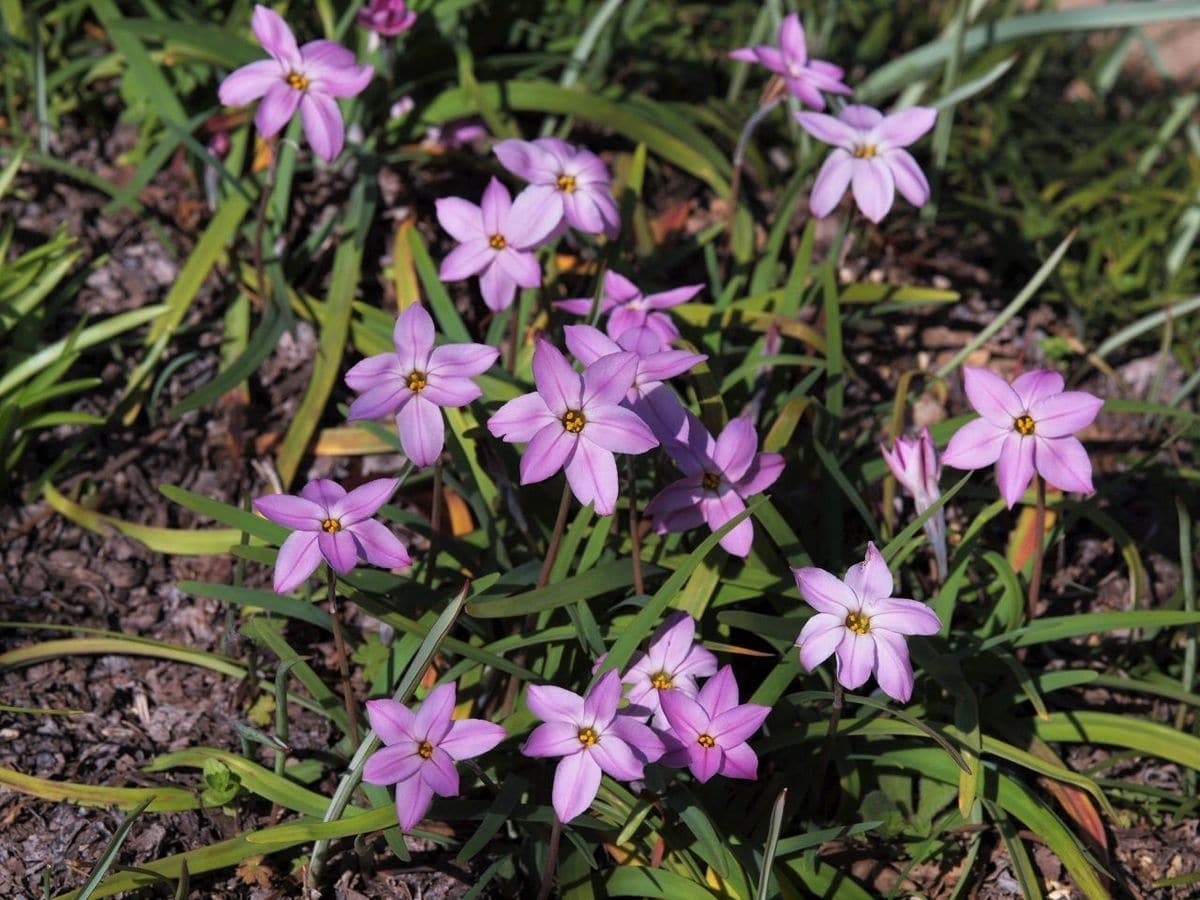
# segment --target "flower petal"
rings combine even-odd
[[[845,617],[847,613],[857,610],[859,606],[858,598],[851,589],[834,575],[825,570],[813,567],[804,567],[793,571],[804,600],[819,612]]]
[[[264,50],[284,65],[293,69],[299,68],[302,62],[298,46],[291,30],[280,15],[262,4],[257,4],[251,18],[252,31]]]
[[[629,781],[644,778],[644,762],[640,761],[629,746],[614,732],[609,731],[589,750],[590,754],[605,773],[618,780]]]
[[[584,697],[583,710],[583,721],[591,723],[597,728],[602,730],[612,721],[621,699],[622,689],[619,673],[613,669],[605,673]]]
[[[223,80],[218,91],[219,101],[226,106],[243,106],[263,97],[271,87],[284,81],[285,74],[276,60],[268,59],[253,62],[238,68]]]
[[[424,306],[419,303],[413,303],[400,313],[393,328],[393,340],[401,372],[406,376],[413,370],[423,371],[427,369],[431,352],[434,348],[435,330],[432,318]]]
[[[871,632],[883,630],[903,635],[930,635],[938,633],[942,627],[940,619],[934,610],[919,601],[903,598],[892,598],[888,597],[878,601],[869,608],[869,615]]]
[[[862,600],[871,600],[890,597],[893,589],[893,579],[883,556],[872,542],[868,542],[866,554],[864,562],[851,566],[844,579],[845,584]]]
[[[378,384],[367,390],[352,402],[347,415],[348,421],[371,420],[392,414],[406,401],[413,399],[412,393],[408,388],[405,381],[394,378],[388,382]]]
[[[351,525],[348,529],[356,541],[359,555],[372,565],[385,569],[406,568],[413,563],[401,540],[393,534],[389,528],[379,521],[369,519]]]
[[[750,467],[741,479],[734,483],[734,487],[743,498],[748,498],[762,492],[772,485],[781,476],[784,466],[784,459],[782,455],[777,453],[761,453],[756,455]]]
[[[481,271],[479,278],[480,292],[486,306],[493,311],[497,312],[502,311],[511,307],[515,298],[517,283],[510,277],[505,269],[494,258],[490,264]]]
[[[477,757],[490,751],[507,737],[507,732],[501,725],[480,719],[453,720],[449,730],[438,746],[457,761]]]
[[[400,745],[383,747],[371,755],[363,769],[362,778],[366,783],[381,786],[392,785],[412,777],[421,766],[422,758],[417,754],[415,745],[409,742]]]
[[[861,104],[852,104],[844,107],[840,114],[840,119],[850,127],[857,130],[861,137],[866,137],[866,133],[869,132],[884,120],[883,114],[875,108]]]
[[[445,282],[463,280],[490,267],[496,256],[496,252],[485,239],[478,238],[464,242],[450,251],[443,259],[439,269],[439,279]]]
[[[353,537],[346,531],[331,533],[322,531],[317,533],[317,542],[321,553],[332,568],[339,574],[345,574],[351,571],[356,566],[358,559],[357,545]]]
[[[738,704],[738,687],[731,666],[727,664],[720,669],[714,676],[705,682],[698,695],[699,702],[705,709],[710,717],[714,717]]]
[[[365,392],[376,386],[381,382],[403,377],[408,373],[402,371],[398,355],[392,351],[371,356],[359,361],[347,371],[344,380],[348,387],[357,392]]]
[[[541,283],[542,277],[542,271],[537,259],[533,253],[517,249],[511,245],[496,255],[495,264],[499,266],[508,278],[521,287],[528,288],[538,287]]]
[[[779,33],[779,45],[782,53],[791,62],[802,65],[807,61],[807,51],[804,28],[797,13],[790,13],[782,22]]]
[[[686,531],[704,524],[705,518],[703,507],[705,497],[703,489],[695,479],[682,479],[665,488],[651,500],[644,511],[645,515],[653,519],[656,527],[661,533]]]
[[[433,797],[433,790],[420,776],[407,778],[396,786],[396,801],[398,820],[402,831],[408,832],[423,819],[431,806]]]
[[[659,693],[663,711],[670,724],[672,732],[682,742],[686,744],[695,743],[697,737],[708,729],[710,721],[709,716],[697,700],[681,692],[672,690]]]
[[[854,690],[866,683],[872,672],[875,662],[875,642],[871,637],[857,634],[846,628],[837,651],[837,660],[836,675],[839,682],[848,690]]]
[[[325,517],[324,510],[319,504],[299,496],[284,494],[271,494],[253,500],[253,508],[268,519],[291,529],[310,531],[317,531]]]
[[[816,177],[810,197],[810,208],[814,216],[821,218],[828,216],[837,206],[849,186],[855,167],[854,156],[840,147],[833,150],[826,159]]]
[[[1041,398],[1030,405],[1029,412],[1035,423],[1035,434],[1039,437],[1052,439],[1070,436],[1092,424],[1104,403],[1102,399],[1086,392],[1078,391],[1064,392]]]
[[[269,87],[260,104],[255,116],[255,125],[261,136],[265,139],[273,137],[287,124],[294,115],[304,94],[290,87],[287,83],[282,80]]]
[[[564,756],[571,755],[581,752],[582,745],[579,739],[579,729],[577,725],[561,721],[554,721],[541,724],[532,731],[521,750],[523,755],[534,758]]]
[[[480,206],[485,237],[489,238],[498,234],[504,235],[505,223],[512,207],[511,194],[500,180],[493,177],[483,193]]]
[[[994,463],[999,458],[1006,438],[1013,433],[1011,426],[1004,428],[985,418],[978,418],[960,427],[951,438],[942,457],[942,464],[964,470],[970,470],[984,468]]]
[[[324,509],[330,511],[342,499],[346,496],[347,492],[342,486],[328,479],[315,479],[306,484],[301,491],[301,496],[318,504]]]
[[[1065,387],[1064,377],[1058,372],[1050,370],[1031,370],[1017,377],[1010,386],[1019,398],[1022,411],[1029,411],[1033,405],[1044,399],[1063,392]]]
[[[546,722],[566,722],[574,727],[578,727],[578,723],[583,717],[584,702],[582,696],[553,685],[530,685],[527,690],[527,706],[540,719]]]
[[[310,91],[335,97],[353,97],[365,90],[374,74],[374,67],[367,65],[358,65],[352,52],[341,45],[329,40],[316,40],[307,43],[300,48],[305,75],[310,79]]]
[[[584,438],[609,451],[630,454],[641,454],[658,445],[658,441],[643,421],[632,410],[613,405],[587,409],[587,421],[582,434]]]
[[[831,115],[814,112],[805,111],[797,114],[796,118],[804,129],[819,141],[850,151],[863,137],[860,130]]]
[[[905,704],[911,697],[914,682],[914,678],[906,640],[899,635],[889,631],[873,631],[876,656],[875,677],[884,693]]]
[[[732,747],[722,747],[723,754],[721,763],[718,773],[722,776],[747,780],[757,780],[758,757],[748,744],[743,743]]]
[[[714,496],[707,497],[704,506],[705,519],[710,529],[715,531],[746,510],[745,504],[739,495],[729,487]],[[753,522],[748,516],[732,528],[720,541],[720,546],[732,555],[742,558],[748,556],[753,543]]]
[[[900,148],[909,146],[933,128],[937,115],[937,110],[930,107],[911,107],[891,114],[875,125],[872,131],[872,139],[883,148]]]
[[[594,405],[610,405],[619,403],[630,390],[637,371],[637,356],[625,351],[605,356],[588,366],[582,374],[582,408],[587,414]]]
[[[560,351],[545,339],[539,339],[534,354],[532,365],[535,386],[545,401],[546,407],[557,417],[562,417],[569,410],[579,411],[583,405],[583,379],[572,367]]]
[[[748,703],[736,706],[721,713],[713,718],[710,733],[722,747],[735,746],[744,742],[752,735],[759,730],[771,711],[771,706]]]
[[[619,488],[616,463],[612,452],[583,437],[577,444],[575,452],[567,462],[565,472],[573,493],[582,505],[593,503],[597,515],[612,515],[615,511]]]
[[[525,443],[532,439],[542,428],[560,421],[547,407],[545,401],[539,393],[534,392],[517,397],[505,403],[487,421],[487,427],[492,435],[511,443],[518,442]]]
[[[387,745],[414,741],[413,727],[414,715],[408,707],[397,701],[386,699],[366,701],[367,714],[371,727]]]
[[[701,783],[705,783],[709,780],[720,770],[723,760],[723,751],[718,747],[706,747],[694,742],[687,746],[689,767],[696,779]]]
[[[441,227],[456,240],[463,243],[481,239],[485,241],[491,236],[486,234],[483,225],[482,213],[480,207],[460,197],[446,197],[435,200],[436,215]]]
[[[401,482],[397,478],[382,478],[366,482],[348,493],[330,507],[330,515],[342,522],[343,526],[359,522],[372,516],[392,497]]]
[[[836,650],[842,639],[845,628],[845,615],[818,613],[807,621],[796,641],[799,651],[800,662],[810,673],[820,665]]]
[[[931,190],[928,180],[914,158],[906,150],[896,149],[887,153],[884,158],[891,171],[896,187],[905,198],[916,207],[920,207],[929,201]]]
[[[486,345],[477,343],[444,344],[433,349],[429,356],[426,370],[427,374],[435,374],[441,378],[447,377],[464,378],[477,376],[484,373],[494,365],[499,356],[499,349]]]
[[[273,589],[277,594],[287,594],[304,582],[320,565],[322,554],[317,541],[317,532],[296,531],[284,540],[277,554],[274,572]]]
[[[559,191],[550,186],[530,185],[518,195],[504,224],[504,234],[509,243],[522,250],[534,248],[543,242],[557,227],[562,218],[563,203]]]
[[[1073,437],[1053,438],[1048,439],[1041,436],[1035,436],[1034,462],[1038,472],[1052,486],[1065,492],[1094,493],[1091,461],[1082,443]]]
[[[854,162],[851,182],[854,198],[859,208],[867,218],[876,223],[880,222],[890,210],[894,202],[895,183],[891,170],[883,159],[877,158],[858,160]]]
[[[666,749],[662,740],[654,730],[623,711],[615,717],[609,730],[627,744],[629,748],[642,765],[659,760]]]
[[[311,90],[305,92],[300,102],[300,112],[305,134],[316,155],[326,162],[331,162],[340,154],[344,143],[345,131],[341,113],[335,100],[329,95],[315,93]]]
[[[396,420],[402,447],[406,456],[418,467],[432,466],[440,457],[444,446],[444,422],[441,408],[423,395],[424,390],[399,409]]]
[[[438,375],[430,377],[425,388],[421,391],[419,397],[423,402],[443,408],[457,408],[467,405],[482,396],[482,389],[468,377],[444,376]]]
[[[521,484],[531,484],[540,482],[552,476],[567,464],[581,442],[579,435],[569,432],[559,422],[554,422],[539,430],[529,442],[520,462]]]
[[[1034,461],[1035,439],[1031,437],[1024,437],[1014,431],[1006,437],[997,463],[996,476],[1000,493],[1010,509],[1020,500],[1028,487],[1035,471]]]
[[[587,325],[571,325],[564,328],[565,343],[569,351],[585,366],[589,366],[605,356],[622,352],[622,347],[598,329]]]
[[[657,628],[648,645],[646,656],[650,666],[672,672],[685,659],[695,640],[695,620],[687,612],[676,612],[670,616]]]
[[[440,747],[435,746],[432,754],[421,769],[420,776],[436,795],[447,797],[458,796],[460,784],[459,775],[453,759]]]
[[[1025,405],[1014,389],[999,376],[986,369],[974,367],[964,367],[963,374],[964,391],[973,408],[992,423],[1010,430],[1016,418],[1022,415],[1025,410]]]
[[[758,436],[749,417],[738,417],[730,420],[716,440],[713,459],[727,480],[733,482],[739,480],[751,465],[758,447]]]
[[[560,821],[566,824],[584,812],[590,807],[598,792],[601,779],[601,768],[589,752],[581,752],[562,758],[556,769],[552,792],[552,804]]]

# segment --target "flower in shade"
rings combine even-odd
[[[517,287],[531,288],[540,285],[542,273],[533,251],[554,229],[558,222],[555,197],[523,191],[514,202],[502,183],[493,177],[486,189],[479,207],[459,197],[440,198],[436,202],[437,217],[443,228],[460,243],[442,262],[439,277],[446,281],[455,281],[479,274],[482,297],[489,308],[496,311],[506,309],[512,304]]]
[[[327,162],[336,158],[343,147],[345,132],[342,117],[335,98],[355,96],[365,89],[373,74],[372,67],[357,64],[351,51],[333,41],[317,40],[298,47],[292,31],[278,14],[263,5],[256,5],[251,21],[252,30],[262,46],[273,58],[246,64],[226,77],[219,88],[219,100],[226,106],[240,106],[262,99],[255,118],[256,128],[265,139],[279,132],[299,109],[305,133],[316,154]]]
[[[331,480],[317,479],[306,484],[299,495],[273,494],[253,500],[254,509],[270,520],[293,530],[280,547],[275,565],[274,588],[276,593],[288,593],[308,578],[324,559],[339,574],[347,574],[360,560],[387,569],[406,567],[412,562],[401,541],[383,524],[371,518],[390,498],[399,484],[399,479],[379,479],[368,482],[349,492]]]
[[[573,369],[561,352],[541,338],[535,350],[532,365],[536,391],[510,400],[492,415],[487,424],[492,434],[507,441],[528,443],[520,464],[521,484],[539,483],[563,468],[572,491],[583,506],[594,502],[596,513],[610,516],[615,510],[618,491],[618,478],[614,453],[642,454],[659,443],[638,415],[620,405],[631,388],[637,358],[631,353],[612,354],[596,361],[580,374]]]
[[[405,0],[371,0],[368,5],[359,10],[356,20],[360,27],[371,30],[384,37],[394,37],[410,29],[417,19],[417,14],[408,8]]]
[[[843,81],[844,69],[825,61],[808,59],[804,28],[797,13],[791,13],[783,20],[779,33],[779,46],[761,45],[738,49],[731,52],[730,57],[743,61],[760,64],[782,77],[789,91],[808,106],[821,111],[826,105],[822,92],[849,95],[853,92]]]
[[[796,642],[801,663],[810,671],[836,652],[836,678],[845,688],[853,690],[864,684],[873,672],[883,692],[899,701],[907,702],[911,696],[914,678],[905,636],[928,635],[940,631],[941,621],[933,610],[918,601],[892,597],[893,581],[885,560],[873,543],[868,543],[865,561],[850,567],[843,581],[823,569],[809,567],[793,570],[803,598],[818,612],[804,626]]]
[[[915,440],[898,438],[891,450],[880,444],[881,452],[893,475],[903,488],[913,497],[918,517],[938,501],[941,495],[939,486],[940,466],[935,445],[926,426]],[[948,572],[944,509],[939,509],[925,520],[924,529],[934,551],[940,577],[944,579]]]
[[[687,302],[703,288],[703,284],[693,284],[654,294],[646,295],[628,279],[618,273],[607,271],[604,278],[604,291],[599,308],[600,314],[610,314],[606,330],[610,337],[617,338],[626,330],[644,324],[660,335],[665,344],[679,338],[679,332],[668,314],[660,311]],[[577,315],[589,315],[594,301],[590,298],[575,298],[556,302],[555,307]]]
[[[647,506],[645,512],[652,517],[658,533],[680,532],[706,524],[714,532],[746,509],[745,500],[763,491],[777,480],[783,470],[783,456],[775,453],[759,453],[757,434],[750,420],[744,417],[732,419],[715,440],[698,419],[689,413],[685,439],[681,442],[669,441],[663,445],[683,472],[684,477],[663,489]],[[754,534],[752,521],[747,517],[722,538],[721,545],[729,554],[744,557],[750,552]]]
[[[694,698],[680,691],[669,691],[662,695],[662,708],[671,728],[668,750],[662,761],[664,765],[679,767],[686,766],[701,783],[706,782],[715,774],[752,781],[757,778],[757,756],[747,743],[748,738],[760,728],[771,711],[769,706],[738,703],[738,687],[730,666],[726,665],[703,685]]]
[[[487,753],[506,737],[506,730],[500,725],[480,719],[452,719],[456,701],[455,684],[439,685],[431,691],[416,714],[395,700],[367,701],[368,717],[372,728],[385,744],[366,761],[362,777],[369,784],[384,786],[395,784],[398,819],[402,830],[409,831],[426,815],[434,796],[453,797],[459,794],[459,778],[455,763]]]
[[[617,708],[621,699],[621,683],[617,671],[609,670],[584,697],[552,685],[529,685],[527,697],[528,706],[543,722],[530,735],[521,752],[528,757],[562,757],[556,768],[551,801],[559,820],[565,824],[588,809],[598,792],[602,773],[625,782],[642,779],[645,765],[658,759],[664,751],[663,742],[650,727],[628,715],[617,715]]]
[[[706,355],[671,349],[664,345],[660,335],[645,325],[625,330],[616,341],[597,329],[586,325],[565,326],[565,341],[569,350],[586,367],[604,357],[615,353],[630,352],[636,355],[633,382],[626,400],[632,405],[664,381],[688,371],[697,364],[707,359]]]
[[[372,356],[359,362],[345,376],[346,384],[361,394],[350,406],[349,420],[373,419],[394,413],[404,454],[417,466],[430,466],[441,454],[444,442],[444,424],[441,408],[463,406],[477,399],[483,392],[472,379],[492,366],[500,352],[494,348],[476,343],[434,345],[435,335],[433,322],[428,312],[419,304],[412,304],[399,314],[394,330],[395,351]]]
[[[670,726],[662,709],[661,697],[672,690],[693,696],[697,693],[696,678],[712,676],[717,670],[717,661],[714,655],[695,641],[695,620],[687,613],[678,613],[665,620],[652,637],[645,654],[637,654],[621,680],[629,687],[627,698],[630,704],[630,713],[653,717],[652,723],[658,730],[667,730]]]
[[[1093,493],[1091,462],[1082,444],[1073,434],[1093,423],[1104,401],[1083,391],[1064,391],[1064,379],[1057,371],[1037,370],[1022,374],[1009,384],[987,369],[968,367],[964,368],[964,386],[969,402],[982,417],[963,426],[953,435],[943,455],[942,463],[960,469],[977,469],[996,463],[996,476],[1000,492],[1010,509],[1021,498],[1036,472],[1052,486],[1068,492]]]
[[[932,129],[937,113],[932,107],[911,107],[886,116],[876,109],[862,105],[848,105],[836,117],[822,113],[800,112],[797,116],[802,126],[814,137],[835,147],[818,172],[810,199],[810,206],[814,216],[825,217],[834,209],[849,185],[859,208],[867,218],[878,224],[892,207],[896,189],[917,208],[924,205],[930,198],[929,183],[916,161],[906,148]]]
[[[620,230],[620,213],[611,193],[611,178],[603,161],[589,150],[573,146],[557,138],[549,137],[529,141],[511,139],[498,142],[493,149],[500,162],[511,172],[530,182],[529,191],[554,201],[559,209],[558,217],[577,230],[594,234],[603,233],[614,239]]]

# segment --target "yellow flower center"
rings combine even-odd
[[[303,75],[294,71],[288,74],[285,80],[288,85],[294,89],[300,91],[306,90],[310,86],[310,81]]]
[[[321,523],[322,530],[328,533],[333,534],[342,530],[342,525],[338,519],[332,518],[327,518]]]
[[[422,759],[429,759],[433,756],[434,747],[428,740],[424,740],[419,744],[417,752]]]
[[[411,391],[418,392],[422,391],[427,385],[427,375],[423,372],[415,370],[407,376],[407,386]]]
[[[845,619],[845,627],[856,634],[861,635],[865,635],[869,630],[869,617],[860,612],[850,612]]]
[[[579,434],[583,429],[586,423],[586,419],[580,410],[568,410],[562,418],[562,422],[566,431],[575,434]]]
[[[873,159],[877,154],[877,149],[874,145],[866,144],[861,144],[855,146],[852,152],[855,158],[864,159]]]
[[[711,736],[707,734],[700,734],[697,739],[697,743],[701,746],[707,749],[712,749],[715,745],[715,739]]]
[[[501,234],[498,233],[491,236],[489,240],[489,245],[496,250],[502,250],[506,248],[507,244],[505,237]]]
[[[598,736],[593,728],[587,727],[578,730],[578,741],[585,747],[593,747],[598,741]]]
[[[659,690],[668,690],[673,688],[673,681],[669,673],[665,671],[659,671],[652,676],[650,680],[653,687]]]
[[[705,472],[702,478],[702,485],[706,490],[717,491],[720,486],[720,477],[718,474],[710,472]]]
[[[1023,436],[1029,436],[1033,434],[1035,430],[1035,423],[1032,417],[1025,413],[1014,420],[1014,427],[1017,432]]]
[[[573,193],[576,189],[576,177],[565,174],[560,174],[557,179],[557,185],[559,189],[567,193]]]

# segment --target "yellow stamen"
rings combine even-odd
[[[434,747],[429,741],[425,740],[419,744],[417,752],[422,759],[429,759],[433,756]]]
[[[300,91],[306,90],[310,84],[309,80],[302,74],[292,71],[285,79],[287,84],[294,89]]]
[[[559,189],[567,193],[573,193],[576,189],[576,177],[565,174],[560,174],[557,179],[557,185]]]
[[[659,690],[668,690],[673,688],[673,681],[669,673],[664,670],[654,674],[650,679],[653,687]]]
[[[566,431],[575,434],[579,434],[583,429],[586,423],[586,419],[580,410],[568,410],[562,418],[563,425]]]
[[[858,635],[865,635],[869,630],[869,617],[860,612],[850,612],[845,619],[845,627]]]
[[[598,736],[593,728],[587,727],[579,730],[578,735],[578,739],[581,744],[586,747],[593,747],[598,741]]]
[[[710,472],[705,472],[702,478],[702,485],[706,490],[717,491],[720,486],[720,477],[718,474]]]
[[[1017,432],[1023,436],[1029,436],[1035,433],[1035,423],[1032,417],[1025,413],[1014,420],[1014,427]]]
[[[323,521],[321,526],[324,531],[331,534],[337,533],[342,530],[342,525],[338,519],[328,518]]]
[[[415,392],[421,392],[427,385],[427,377],[425,373],[420,371],[414,370],[407,376],[407,385],[409,389]]]
[[[506,248],[507,244],[505,237],[501,234],[497,233],[490,237],[489,242],[490,247],[496,250],[502,250]]]
[[[715,745],[715,739],[711,736],[707,734],[700,734],[697,739],[697,743],[707,749],[712,749]]]
[[[855,158],[864,159],[873,159],[877,154],[877,150],[874,145],[866,144],[861,144],[855,146],[852,152]]]

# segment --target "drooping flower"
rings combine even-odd
[[[859,208],[867,218],[877,223],[891,210],[896,189],[916,207],[923,206],[930,198],[929,183],[916,161],[905,148],[916,141],[933,127],[938,111],[927,107],[911,107],[886,116],[876,109],[862,105],[848,105],[836,117],[822,113],[800,112],[797,117],[803,127],[816,138],[835,147],[818,172],[810,199],[811,211],[818,217],[825,217],[834,209],[849,185]]]
[[[746,509],[744,500],[763,491],[777,480],[783,470],[783,457],[777,453],[758,453],[758,436],[749,418],[733,418],[715,440],[694,415],[688,413],[686,436],[682,442],[668,441],[664,447],[684,473],[684,477],[663,489],[647,506],[645,512],[652,517],[658,533],[681,532],[706,524],[713,532]],[[753,522],[747,517],[722,538],[720,545],[733,556],[748,556],[753,540]]]
[[[938,501],[941,495],[939,486],[940,466],[935,445],[928,430],[925,426],[915,441],[899,437],[891,450],[880,444],[881,452],[892,473],[900,484],[913,498],[918,517]],[[944,580],[948,571],[944,509],[939,509],[925,520],[924,529],[935,555],[939,576]]]
[[[789,91],[804,103],[817,110],[824,110],[826,105],[822,92],[850,95],[853,91],[843,83],[844,72],[842,68],[826,61],[808,59],[805,32],[798,13],[791,13],[783,20],[779,33],[779,46],[761,45],[737,49],[729,54],[732,58],[762,65],[782,77]]]
[[[664,345],[660,335],[645,325],[625,330],[616,341],[597,329],[587,325],[565,326],[564,330],[566,346],[585,367],[612,353],[630,352],[636,355],[633,382],[626,399],[631,405],[662,382],[685,372],[707,359],[706,355],[671,349]]]
[[[620,213],[611,193],[611,177],[603,161],[589,150],[571,145],[557,138],[548,137],[529,141],[511,139],[498,142],[493,149],[498,159],[509,171],[530,182],[530,191],[552,199],[559,205],[561,218],[571,227],[583,232],[596,234],[604,233],[612,240],[620,231]]]
[[[964,386],[969,402],[982,417],[963,426],[952,437],[942,457],[943,464],[962,469],[978,469],[996,463],[996,479],[1002,496],[1010,508],[1022,497],[1036,470],[1051,486],[1067,492],[1093,493],[1091,462],[1081,442],[1073,434],[1093,423],[1104,401],[1083,391],[1064,391],[1064,379],[1059,373],[1047,370],[1025,372],[1010,384],[984,368],[964,367]]]
[[[441,454],[444,443],[444,424],[441,408],[465,406],[483,393],[472,378],[481,374],[494,364],[499,354],[497,349],[477,343],[447,344],[435,347],[434,324],[428,312],[418,302],[401,311],[394,328],[395,351],[368,357],[351,368],[344,377],[347,385],[361,394],[351,405],[348,419],[372,419],[394,413],[404,454],[417,466],[432,465]]]
[[[359,10],[356,20],[360,27],[371,30],[384,37],[394,37],[410,29],[418,18],[416,12],[408,9],[405,0],[371,0],[366,6]]]
[[[703,284],[693,284],[654,294],[646,295],[626,277],[608,270],[604,278],[604,293],[600,303],[600,314],[610,314],[606,329],[610,337],[618,339],[625,330],[645,324],[658,334],[666,344],[681,336],[669,315],[661,311],[687,302],[703,288]],[[589,315],[593,304],[592,298],[574,298],[554,303],[557,308],[578,315]]]
[[[645,654],[638,653],[622,678],[623,683],[630,687],[627,696],[630,714],[651,716],[654,728],[665,730],[670,727],[662,708],[661,697],[672,690],[692,696],[697,694],[696,678],[712,676],[717,670],[717,660],[713,654],[695,641],[695,621],[689,614],[680,612],[665,620],[652,637]]]
[[[865,561],[850,567],[843,581],[823,569],[809,567],[793,570],[803,598],[818,612],[804,626],[797,640],[801,662],[810,672],[836,651],[836,678],[846,689],[853,690],[864,684],[873,673],[885,694],[906,703],[911,696],[914,678],[905,636],[935,634],[942,624],[934,611],[918,601],[892,597],[893,581],[885,560],[873,543],[868,543]]]
[[[524,442],[528,444],[520,462],[521,484],[541,482],[563,468],[572,491],[581,504],[594,503],[597,514],[610,516],[615,510],[618,491],[618,478],[614,453],[642,454],[659,443],[637,415],[620,405],[631,387],[636,361],[634,353],[611,354],[587,367],[582,375],[576,372],[559,350],[540,338],[532,362],[536,392],[510,400],[492,415],[487,424],[490,433],[511,443]]]
[[[444,281],[457,281],[478,273],[482,297],[489,308],[496,311],[507,309],[512,304],[517,287],[531,288],[540,285],[542,273],[533,251],[557,226],[556,199],[547,195],[523,191],[514,202],[502,183],[494,177],[486,188],[479,207],[459,197],[440,198],[436,202],[437,217],[442,227],[460,243],[442,261],[439,276]]]
[[[246,64],[226,77],[219,88],[219,100],[226,106],[241,106],[263,98],[254,120],[258,131],[266,139],[279,132],[299,109],[305,133],[316,154],[328,163],[336,158],[343,147],[345,132],[342,116],[335,98],[355,96],[365,89],[373,74],[373,67],[357,64],[351,51],[333,41],[317,40],[298,47],[292,31],[277,13],[260,4],[256,5],[251,21],[252,30],[262,46],[273,58]]]
[[[645,764],[658,760],[664,751],[663,743],[650,727],[630,716],[616,713],[622,696],[619,674],[610,669],[584,697],[552,685],[529,685],[527,699],[529,707],[543,722],[532,733],[522,749],[523,754],[530,757],[563,757],[556,767],[551,802],[559,819],[564,825],[588,809],[598,793],[602,772],[622,782],[643,778]]]
[[[383,524],[371,518],[390,498],[399,484],[399,479],[379,479],[368,482],[349,492],[331,480],[318,479],[307,483],[299,495],[273,494],[253,500],[254,509],[270,520],[294,530],[279,548],[274,575],[274,591],[283,594],[293,590],[313,573],[323,559],[339,574],[347,574],[361,559],[372,565],[388,569],[406,567],[412,562],[401,541]]]
[[[451,719],[457,701],[455,685],[451,683],[434,687],[415,714],[404,705],[394,700],[367,701],[368,717],[372,728],[385,744],[366,761],[362,777],[367,783],[380,786],[395,785],[397,813],[401,829],[408,832],[426,815],[434,796],[453,797],[459,794],[459,778],[455,763],[487,753],[506,737],[506,730],[500,725],[481,719]]]
[[[761,727],[771,710],[769,706],[738,703],[738,687],[730,666],[726,665],[703,685],[694,698],[680,691],[669,691],[662,694],[662,708],[671,728],[667,754],[661,759],[664,765],[679,767],[687,766],[699,782],[705,783],[715,774],[754,781],[757,777],[757,756],[746,741]]]

